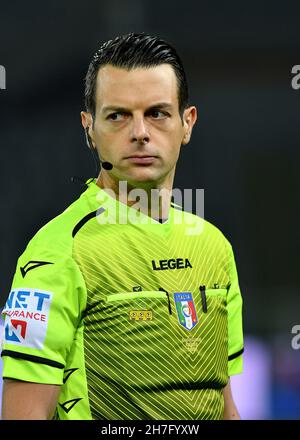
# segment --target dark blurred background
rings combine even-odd
[[[103,41],[131,31],[144,32],[160,35],[175,46],[184,63],[190,86],[190,102],[198,107],[198,119],[190,144],[182,150],[174,186],[178,188],[205,188],[205,218],[219,227],[231,242],[234,248],[244,302],[244,327],[246,343],[245,373],[236,379],[235,394],[245,418],[300,418],[300,352],[291,348],[292,327],[300,323],[299,263],[300,166],[300,91],[292,88],[292,67],[300,62],[300,5],[299,1],[204,2],[194,1],[184,2],[143,0],[69,1],[61,2],[2,2],[0,9],[0,64],[6,68],[6,90],[0,90],[1,199],[1,266],[0,307],[4,304],[14,272],[17,259],[30,239],[39,228],[67,207],[84,190],[80,184],[71,183],[71,176],[76,175],[86,179],[95,175],[95,167],[85,143],[79,112],[83,109],[83,93],[84,77],[92,55]],[[249,409],[250,399],[256,400],[256,405]]]

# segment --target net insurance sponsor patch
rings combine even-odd
[[[53,294],[52,292],[44,291],[33,289],[19,288],[11,291],[7,301],[2,312],[5,316],[4,329],[4,343],[19,345],[39,349],[43,348],[48,322],[50,306]]]

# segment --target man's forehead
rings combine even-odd
[[[137,100],[141,100],[152,105],[157,102],[167,102],[177,104],[177,82],[175,73],[171,65],[163,64],[158,66],[147,68],[136,68],[129,70],[109,65],[104,66],[100,68],[97,77],[96,97],[97,103],[103,106],[114,104],[121,106]]]

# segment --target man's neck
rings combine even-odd
[[[106,172],[101,172],[96,181],[97,185],[104,190],[107,189],[113,190],[117,200],[128,205],[129,206],[139,210],[144,214],[162,223],[168,219],[169,215],[170,204],[172,193],[173,178],[166,179],[163,183],[157,183],[156,185],[150,184],[140,184],[137,186],[129,184],[127,181],[118,181],[114,179],[110,179],[109,176],[105,176]]]

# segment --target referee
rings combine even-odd
[[[2,344],[3,372],[3,419],[187,420],[240,418],[230,389],[230,376],[242,372],[243,335],[242,326],[242,302],[232,247],[219,229],[199,216],[186,212],[172,202],[172,190],[176,166],[181,146],[188,144],[197,116],[196,107],[188,105],[188,87],[182,63],[173,47],[156,36],[131,33],[105,42],[95,54],[89,66],[85,83],[86,110],[81,113],[82,122],[89,147],[103,165],[98,177],[87,180],[85,192],[63,212],[38,231],[19,258],[11,290],[4,308],[4,340]]]

